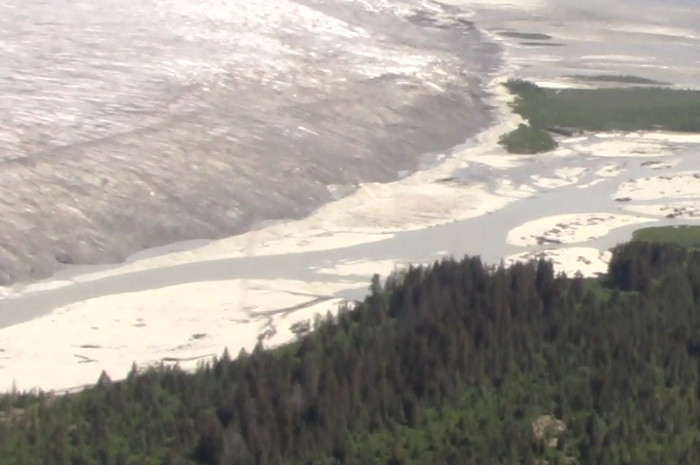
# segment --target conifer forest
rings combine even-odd
[[[364,301],[346,305],[337,315],[324,317],[294,343],[280,348],[220,356],[192,373],[165,366],[140,372],[134,368],[126,380],[112,382],[105,373],[93,389],[61,396],[44,393],[9,392],[0,399],[0,464],[52,465],[337,465],[448,465],[584,464],[589,465],[700,464],[700,249],[633,240],[614,249],[607,275],[595,280],[556,274],[550,261],[538,261],[510,266],[487,266],[477,257],[445,260],[395,273],[383,281],[375,276]]]

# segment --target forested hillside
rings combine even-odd
[[[317,330],[289,346],[271,351],[257,350],[233,360],[227,355],[191,375],[169,367],[131,375],[124,382],[112,383],[104,376],[99,386],[78,394],[60,397],[11,394],[1,400],[4,412],[0,420],[0,464],[131,464],[135,465],[188,464],[492,464],[700,464],[700,250],[634,241],[615,250],[608,277],[600,281],[556,276],[549,261],[494,268],[485,266],[478,257],[443,261],[390,276],[383,288],[375,278],[365,301],[319,323]]]

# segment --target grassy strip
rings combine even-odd
[[[520,39],[529,40],[548,40],[552,38],[550,35],[539,33],[519,32],[515,31],[505,31],[497,33],[501,36]]]
[[[654,227],[639,229],[633,233],[633,240],[638,241],[663,243],[674,244],[690,248],[700,248],[700,226],[683,225],[681,226],[674,226]]]
[[[636,76],[626,75],[572,75],[571,78],[583,81],[597,82],[614,83],[638,84],[647,85],[670,85],[670,83],[661,81],[654,80]]]
[[[550,150],[557,146],[546,143],[541,131],[549,129],[564,128],[586,131],[606,131],[665,130],[681,132],[700,132],[700,91],[642,87],[599,89],[545,89],[527,81],[511,80],[505,85],[517,97],[512,109],[529,122],[530,130],[526,132],[521,127],[501,139],[502,144],[510,153],[536,153]],[[534,136],[537,138],[536,152],[532,152]]]
[[[527,46],[531,46],[536,47],[534,46],[545,47],[560,47],[565,46],[565,44],[556,42],[544,42],[528,41],[524,41],[526,42],[521,42],[520,45]]]
[[[508,88],[518,96],[514,106],[515,111],[529,121],[532,126],[543,128],[551,126],[561,126],[590,131],[603,131],[620,130],[627,131],[660,129],[683,132],[700,132],[700,91],[653,88],[572,89],[555,90],[540,88],[533,84],[520,81],[509,81]]]

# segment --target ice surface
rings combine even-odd
[[[116,262],[136,251],[181,240],[220,237],[242,231],[258,220],[299,217],[331,198],[325,185],[390,180],[401,170],[418,168],[421,154],[454,146],[487,123],[489,111],[483,104],[479,81],[492,70],[494,52],[467,21],[449,27],[440,26],[449,8],[415,0],[307,2],[284,0],[130,0],[124,1],[0,0],[0,164],[0,232],[0,283],[47,276],[61,263]]]

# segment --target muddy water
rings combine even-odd
[[[615,190],[621,181],[631,178],[672,174],[676,172],[700,171],[700,149],[683,157],[673,157],[681,162],[675,167],[661,172],[643,164],[647,161],[658,161],[660,157],[620,158],[581,157],[544,159],[526,166],[495,172],[484,165],[475,164],[469,171],[476,172],[481,176],[530,182],[532,176],[555,177],[555,171],[564,168],[585,166],[589,169],[573,184],[539,192],[532,197],[516,201],[491,214],[425,229],[400,233],[391,238],[382,241],[325,251],[233,258],[183,264],[119,275],[45,291],[31,293],[0,301],[0,325],[7,326],[41,315],[54,308],[95,297],[112,294],[139,291],[191,282],[237,279],[284,279],[334,282],[353,280],[359,283],[334,296],[345,298],[360,298],[366,290],[366,276],[340,276],[314,272],[315,268],[331,267],[344,261],[394,260],[405,263],[425,263],[439,258],[446,251],[457,257],[467,254],[480,256],[489,263],[497,263],[504,256],[526,250],[543,249],[547,246],[523,248],[505,244],[508,231],[527,221],[549,216],[573,213],[619,212],[619,203],[614,200]],[[605,237],[575,245],[608,248],[627,239],[637,226],[617,228]],[[597,169],[610,165],[622,165],[624,170],[620,177],[611,178],[590,186],[585,186],[599,177],[594,174]],[[679,224],[680,220],[648,218],[653,225]],[[498,189],[499,181],[492,181],[492,189]],[[457,173],[468,178],[469,172]]]

